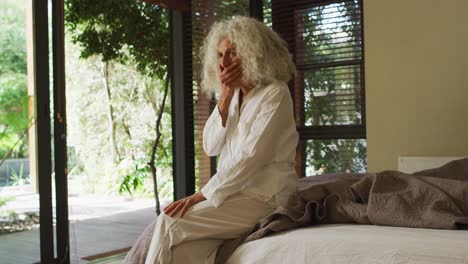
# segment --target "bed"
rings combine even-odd
[[[468,263],[468,230],[445,230],[365,225],[359,225],[339,224],[308,227],[291,230],[246,243],[238,247],[226,264],[281,263],[295,263],[299,264],[312,263],[331,263],[335,264],[344,263],[353,264],[376,263],[422,263],[426,264],[435,263]]]
[[[355,224],[328,224],[303,227],[284,231],[245,243],[239,245],[228,259],[227,264],[254,263],[412,263],[468,263],[468,230],[452,230]],[[453,177],[461,185],[468,185],[468,159],[441,157],[399,157],[399,171],[411,174],[444,177]],[[323,183],[328,183],[336,179],[359,179],[369,174],[351,174],[329,174],[299,179],[299,188],[305,190],[311,186]],[[465,188],[463,200],[466,201],[468,193]]]
[[[297,215],[288,210],[283,211],[279,210],[258,222],[252,230],[240,238],[225,242],[217,252],[216,263],[238,264],[271,263],[387,263],[468,263],[468,158],[450,162],[441,167],[419,171],[409,174],[396,171],[385,171],[377,173],[352,174],[329,174],[299,179],[300,201],[308,200],[305,207],[301,205]],[[365,218],[351,214],[343,216],[327,209],[324,215],[329,216],[317,220],[318,211],[322,212],[323,208],[307,207],[321,197],[329,197],[334,192],[344,193],[343,190],[350,190],[351,183],[354,192],[363,199],[363,204],[353,205],[349,208],[361,210],[360,214],[365,214]],[[144,263],[147,248],[153,229],[150,225],[139,239],[124,263]],[[398,202],[395,207],[387,207],[388,200],[375,204],[375,200],[371,202],[371,196],[366,197],[362,194],[377,195],[372,199],[382,194],[396,194],[397,199],[405,199],[399,193],[410,191],[410,200],[406,200],[407,205]],[[333,204],[334,199],[330,199],[329,206],[344,209],[347,205]],[[421,190],[428,192],[432,196],[437,192],[438,198],[419,195]],[[413,207],[412,202],[421,202],[422,207]],[[387,186],[394,186],[389,190],[381,190]],[[375,180],[370,188],[370,179]],[[365,222],[371,222],[375,225],[366,225]],[[326,220],[331,215],[332,221]],[[365,191],[362,186],[370,189]],[[412,212],[416,209],[422,212]],[[372,208],[373,202],[377,207]],[[423,196],[425,201],[420,201]]]

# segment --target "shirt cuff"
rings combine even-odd
[[[214,131],[210,131],[211,136],[212,135],[219,136],[224,136],[226,133],[228,127],[229,127],[231,119],[228,115],[226,122],[225,127],[222,126],[222,118],[220,114],[217,106],[216,105],[216,109],[214,109],[212,118],[213,119],[209,121],[210,123],[210,129],[214,129]]]
[[[224,200],[224,197],[218,192],[217,191],[218,187],[217,180],[217,174],[215,174],[208,182],[205,186],[200,189],[200,191],[207,200],[211,202],[213,206],[217,208],[221,206]]]
[[[224,127],[222,125],[222,118],[218,105],[216,105],[215,109],[212,111],[215,112],[215,117],[214,115],[215,120],[214,121],[218,123],[216,124],[219,124],[220,129],[226,130],[230,122],[231,118],[229,116],[229,112],[226,119],[226,123]]]
[[[229,116],[226,123],[226,127],[222,127],[222,119],[219,113],[219,109],[214,109],[211,114],[205,125],[203,132],[203,146],[205,153],[209,156],[214,156],[218,155],[221,151],[223,146],[225,137],[227,132],[227,130],[230,124],[230,120]]]

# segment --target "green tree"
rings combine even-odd
[[[19,157],[25,157],[27,154],[27,137],[26,137],[28,126],[28,102],[26,77],[20,73],[8,73],[0,76],[0,118],[1,122],[0,127],[0,157],[7,158],[6,156]]]
[[[28,117],[28,106],[26,66],[26,22],[25,1],[4,0],[0,2],[0,104],[0,162],[10,157],[25,157],[28,153],[27,141]]]
[[[66,10],[65,21],[68,28],[73,34],[72,41],[82,46],[81,57],[88,58],[93,55],[100,55],[103,62],[117,61],[127,65],[134,64],[140,72],[161,78],[165,78],[168,55],[168,18],[167,11],[156,5],[144,3],[132,0],[106,0],[98,1],[76,0],[65,0]]]
[[[0,75],[7,73],[21,73],[26,74],[26,27],[26,22],[25,1],[3,0],[0,3]]]
[[[114,164],[119,165],[125,162],[129,159],[141,163],[134,166],[133,172],[126,174],[122,183],[123,189],[131,192],[128,183],[132,181],[134,187],[140,186],[141,175],[150,172],[154,181],[154,188],[158,213],[160,212],[157,179],[158,165],[167,166],[171,158],[171,152],[166,151],[171,145],[170,139],[171,134],[168,128],[168,118],[162,113],[169,113],[170,109],[168,102],[169,83],[167,71],[169,40],[167,11],[155,5],[129,0],[106,0],[100,1],[68,0],[64,3],[66,7],[65,22],[68,30],[72,35],[72,42],[81,46],[80,58],[89,59],[97,56],[101,62],[99,66],[105,98],[102,102],[106,106],[104,110],[108,125],[110,151]],[[133,119],[144,116],[144,112],[138,112],[137,105],[141,101],[152,107],[156,119],[151,126],[143,129],[154,131],[152,140],[144,143],[146,154],[142,156],[131,150],[140,131],[132,128]],[[122,72],[122,67],[129,71],[133,66],[137,72]],[[155,95],[156,86],[162,87],[162,91]],[[131,79],[135,80],[134,84],[125,79]],[[157,80],[165,80],[163,85]]]

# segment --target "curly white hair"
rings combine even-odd
[[[235,45],[237,54],[240,58],[242,62],[244,83],[251,83],[255,85],[267,84],[276,81],[281,81],[288,82],[295,73],[295,67],[285,41],[275,32],[260,22],[253,18],[240,16],[227,20],[221,21],[214,23],[201,48],[200,55],[202,66],[201,87],[204,92],[210,97],[219,89],[220,85],[217,48],[219,43],[222,39],[227,38]]]

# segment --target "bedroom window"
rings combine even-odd
[[[364,68],[362,13],[362,0],[330,1],[317,0],[313,1],[294,1],[272,0],[272,12],[273,28],[286,39],[296,62],[297,74],[294,83],[290,84],[295,103],[296,122],[301,138],[298,153],[298,174],[308,176],[332,172],[363,172],[367,170],[366,140]]]

